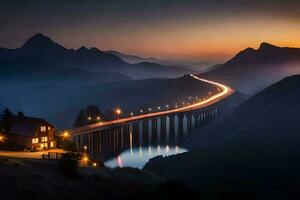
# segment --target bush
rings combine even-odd
[[[72,177],[76,176],[78,173],[77,169],[78,165],[77,155],[70,153],[65,153],[64,155],[63,153],[60,161],[59,164],[59,171],[67,176]]]
[[[64,150],[73,152],[77,152],[78,150],[77,146],[75,142],[71,140],[63,140],[62,142],[61,140],[60,148],[64,149]]]

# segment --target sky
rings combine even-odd
[[[211,59],[224,60],[228,59],[241,50],[248,47],[257,48],[261,42],[267,42],[280,46],[300,47],[300,0],[197,0],[153,0],[149,1],[135,0],[104,0],[100,1],[92,0],[88,1],[76,0],[45,0],[41,1],[35,0],[0,0],[0,47],[15,48],[20,46],[35,33],[43,33],[66,47],[75,49],[82,46],[91,47],[96,47],[103,50],[116,50],[126,53],[149,57],[176,59]]]

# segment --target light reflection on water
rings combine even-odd
[[[182,153],[187,152],[187,150],[178,146],[171,146],[167,145],[163,147],[159,145],[157,146],[141,147],[128,149],[117,156],[113,158],[106,161],[105,164],[108,167],[114,168],[115,167],[130,167],[137,168],[141,169],[151,158],[158,156],[168,156]]]
[[[217,115],[217,110],[212,111],[203,111],[190,116],[186,115],[163,116],[159,118],[137,121],[131,123],[118,126],[114,126],[98,131],[97,129],[96,131],[74,137],[74,141],[78,144],[79,148],[88,153],[91,159],[95,161],[104,162],[107,167],[128,167],[141,168],[152,158],[158,156],[167,156],[185,152],[188,150],[179,147],[184,143],[185,138],[190,134],[192,129],[199,127],[212,117]],[[87,146],[87,150],[83,148]]]

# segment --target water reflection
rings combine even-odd
[[[112,167],[120,166],[121,167],[128,166],[141,168],[149,159],[159,155],[166,156],[184,152],[187,150],[180,148],[180,145],[188,135],[192,129],[199,127],[212,117],[218,114],[216,110],[197,113],[182,115],[164,116],[153,119],[133,122],[110,127],[95,131],[75,136],[74,140],[82,151],[87,151],[92,159],[98,161],[104,161],[107,166]],[[82,147],[88,146],[88,151]]]
[[[163,156],[168,156],[176,154],[183,153],[187,151],[186,149],[178,147],[179,146],[171,147],[167,145],[164,147],[160,147],[159,145],[157,146],[142,147],[130,149],[123,152],[115,158],[109,159],[109,160],[105,162],[105,165],[112,168],[117,167],[129,167],[140,168],[140,169],[152,158],[160,155]]]

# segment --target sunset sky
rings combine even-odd
[[[159,58],[202,59],[217,59],[222,60],[227,59],[239,51],[247,47],[257,48],[262,41],[271,43],[280,46],[287,46],[300,47],[300,1],[292,0],[250,0],[202,0],[159,0],[144,1],[136,0],[110,0],[96,1],[66,0],[62,1],[52,0],[36,1],[32,0],[14,1],[1,1],[0,12],[0,47],[17,48],[28,38],[38,32],[42,33],[69,48],[77,48],[81,46],[94,47],[104,50],[114,49],[125,53],[143,56],[154,56]]]

